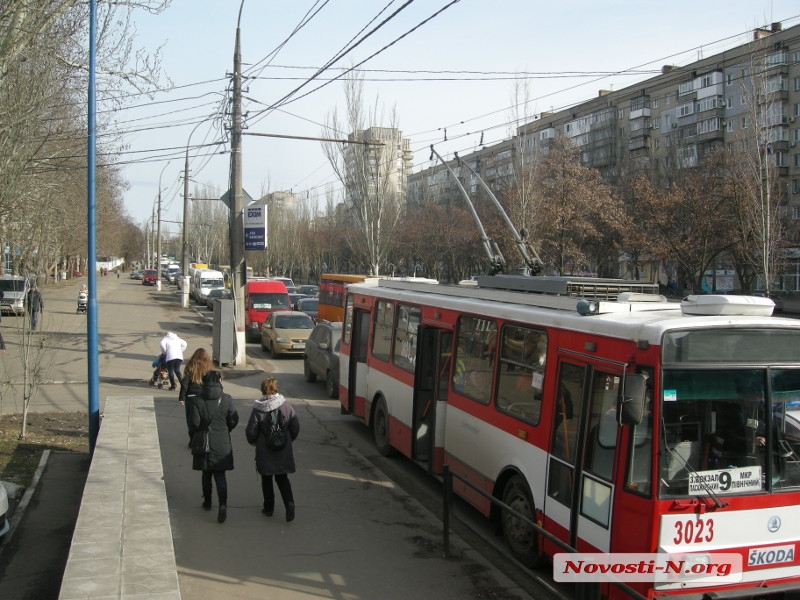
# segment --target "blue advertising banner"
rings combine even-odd
[[[267,212],[267,207],[263,204],[244,207],[244,238],[245,250],[264,250],[267,246],[266,230]]]

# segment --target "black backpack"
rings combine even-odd
[[[284,417],[277,408],[268,413],[265,421],[266,425],[266,443],[267,447],[273,450],[281,450],[287,445],[288,439],[288,435],[286,430]]]

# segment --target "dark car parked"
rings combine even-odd
[[[206,300],[206,308],[209,310],[213,310],[214,304],[215,299],[231,299],[232,295],[231,290],[227,288],[212,288],[208,293]]]
[[[305,345],[304,360],[304,376],[306,381],[314,383],[319,377],[324,379],[327,393],[330,398],[337,398],[339,393],[339,355],[342,327],[342,323],[322,320],[317,323]]]

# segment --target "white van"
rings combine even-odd
[[[0,290],[3,294],[2,300],[0,300],[0,312],[9,314],[20,315],[25,314],[25,299],[30,286],[30,282],[26,277],[11,275],[0,276]]]
[[[211,289],[224,287],[224,277],[221,271],[209,269],[199,269],[193,273],[190,286],[190,295],[197,304],[205,304],[207,299],[208,293]]]

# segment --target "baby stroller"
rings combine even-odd
[[[170,382],[165,358],[165,354],[161,353],[157,359],[153,361],[152,365],[155,369],[149,383],[152,386],[158,387],[160,389],[170,386]]]
[[[83,291],[80,291],[78,296],[76,314],[87,314],[88,296],[87,292]]]

